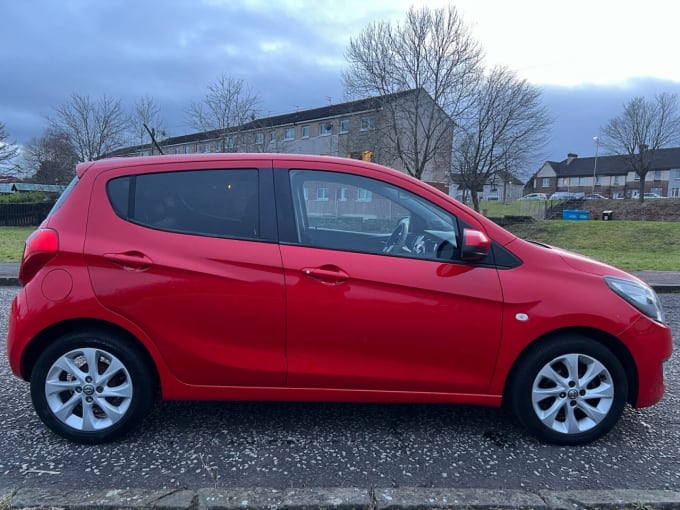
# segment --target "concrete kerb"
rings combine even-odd
[[[432,489],[410,488],[383,489],[333,488],[328,489],[316,488],[278,490],[259,488],[247,489],[243,488],[227,489],[204,488],[194,491],[184,489],[147,491],[138,490],[66,491],[55,489],[24,489],[3,493],[0,489],[0,510],[36,508],[57,508],[67,510],[161,509],[168,510],[267,510],[275,509],[307,510],[316,508],[330,510],[422,510],[434,508],[461,509],[509,509],[518,510],[541,509],[567,510],[582,509],[644,509],[648,510],[680,508],[680,492],[668,490],[586,490],[560,491],[542,490],[537,492],[505,490],[473,489]]]

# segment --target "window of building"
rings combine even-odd
[[[658,181],[661,180],[661,174],[662,172],[658,170],[656,170],[655,172],[654,170],[653,179],[654,181]]]
[[[324,187],[320,187],[318,188],[317,189],[317,200],[320,201],[328,201],[329,197],[329,192],[328,188]]]
[[[332,123],[328,122],[323,123],[319,124],[319,135],[322,136],[327,136],[332,134]]]
[[[358,188],[356,194],[356,201],[359,202],[371,202],[372,200],[372,192],[368,190],[363,188]]]
[[[285,134],[284,139],[288,141],[290,140],[294,140],[295,138],[295,129],[294,127],[290,127],[285,130]]]
[[[255,143],[260,145],[264,143],[264,133],[261,131],[260,131],[256,133],[255,138]]]
[[[180,154],[181,152],[181,148],[179,147],[175,147],[174,150],[174,154]]]
[[[361,130],[371,130],[375,128],[375,119],[372,117],[363,117],[361,120]]]
[[[636,181],[640,181],[640,176],[636,171],[634,174],[634,180]]]
[[[672,188],[671,191],[670,196],[673,198],[680,198],[680,188],[676,187],[677,188]]]
[[[343,202],[347,201],[347,191],[348,191],[346,187],[344,187],[340,189],[339,199],[342,203]]]
[[[269,139],[270,143],[275,143],[276,141],[276,132],[275,130],[271,130]]]
[[[349,133],[350,123],[349,119],[344,119],[340,121],[340,133]]]
[[[543,178],[542,181],[542,187],[546,188],[550,187],[550,178]]]
[[[235,140],[233,136],[229,136],[226,140],[226,144],[225,145],[227,150],[233,150],[235,146]]]
[[[310,134],[310,126],[306,125],[308,126],[302,126],[301,133],[302,131],[302,138],[309,138]]]
[[[613,183],[615,185],[621,185],[621,176],[614,176]]]
[[[249,169],[237,170],[210,170],[167,172],[122,177],[111,180],[107,186],[108,197],[114,210],[124,219],[151,228],[187,234],[218,237],[257,238],[259,229],[258,171]]]
[[[189,147],[188,145],[184,145],[183,148],[183,153],[185,154],[189,154],[190,152]]]

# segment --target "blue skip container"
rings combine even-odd
[[[583,210],[563,210],[562,220],[590,220],[590,212]]]

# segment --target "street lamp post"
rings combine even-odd
[[[595,190],[596,176],[597,166],[597,162],[599,149],[599,145],[600,141],[598,136],[594,136],[593,139],[596,145],[596,149],[594,163],[593,179],[592,186],[592,193],[594,194]]]

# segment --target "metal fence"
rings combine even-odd
[[[54,204],[51,200],[50,202],[30,203],[0,203],[0,226],[37,226],[44,220]]]

